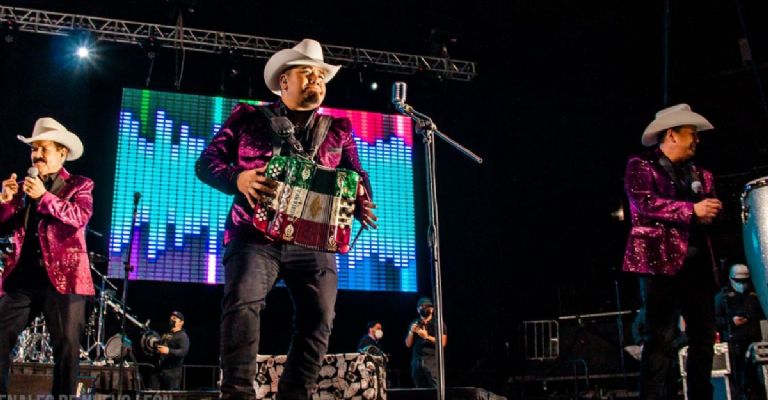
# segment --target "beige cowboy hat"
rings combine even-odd
[[[290,66],[306,65],[319,67],[326,70],[325,82],[329,82],[336,74],[342,66],[326,64],[323,60],[322,46],[318,41],[311,39],[304,39],[291,49],[284,49],[273,54],[267,62],[264,69],[264,78],[266,86],[276,95],[280,95],[281,91],[279,79],[280,75]]]
[[[24,143],[29,144],[35,141],[52,141],[60,144],[68,148],[67,160],[72,161],[81,157],[84,150],[83,144],[77,135],[67,130],[64,126],[54,119],[49,117],[46,117],[37,119],[31,137],[27,138],[17,134],[17,138]]]
[[[661,132],[674,127],[686,125],[694,125],[699,131],[710,130],[714,128],[712,124],[701,115],[692,111],[689,105],[683,103],[666,108],[656,113],[655,119],[647,126],[642,136],[641,141],[644,146],[652,146],[658,143],[657,135]]]

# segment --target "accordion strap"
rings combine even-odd
[[[292,122],[286,117],[277,115],[269,106],[258,107],[269,120],[272,133],[272,138],[273,156],[280,155],[284,143],[288,143],[296,154],[309,159],[313,161],[319,149],[326,137],[333,119],[331,116],[323,115],[319,115],[312,120],[311,133],[312,143],[308,154],[300,142],[294,135],[295,129]]]

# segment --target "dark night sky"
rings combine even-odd
[[[479,74],[473,82],[441,82],[431,77],[379,75],[381,89],[373,95],[358,86],[355,73],[343,72],[330,86],[326,105],[390,112],[388,84],[402,78],[409,83],[409,103],[433,117],[443,131],[485,158],[483,166],[474,165],[444,144],[438,144],[438,180],[447,316],[455,338],[449,374],[455,384],[498,386],[498,382],[480,381],[476,369],[503,377],[511,373],[503,343],[514,349],[521,342],[516,330],[521,320],[616,309],[614,279],[619,279],[624,309],[638,305],[633,281],[614,272],[620,265],[628,226],[608,216],[623,202],[622,179],[625,159],[641,149],[639,135],[658,109],[663,108],[663,1],[494,1],[458,2],[389,0],[319,3],[204,0],[185,20],[185,26],[288,39],[315,38],[326,44],[429,55],[431,29],[442,29],[457,39],[448,48],[452,58],[477,61]],[[702,136],[700,163],[714,171],[728,214],[719,231],[719,253],[729,261],[743,260],[737,201],[745,181],[767,174],[768,120],[754,71],[743,64],[738,41],[743,35],[735,1],[687,0],[672,2],[670,35],[669,104],[685,102],[710,119],[717,129]],[[36,35],[0,52],[0,119],[5,137],[28,131],[37,117],[48,112],[71,121],[73,130],[87,135],[86,143],[111,155],[109,132],[114,132],[120,85],[142,87],[146,67],[140,51],[112,45],[98,71],[77,75],[48,60],[55,52],[55,40]],[[143,0],[113,1],[4,1],[0,4],[168,24],[172,24],[168,2]],[[394,296],[394,306],[380,309],[381,313],[410,313],[412,298],[387,294],[341,294],[335,337],[346,338],[340,329],[356,330],[366,311],[342,303],[353,297],[374,309]],[[765,3],[757,0],[740,1],[758,75],[765,82],[768,42]],[[189,54],[182,92],[219,94],[221,61],[217,57]],[[153,88],[172,89],[173,53],[159,54],[153,81]],[[0,150],[4,167],[22,171],[27,160],[11,138]],[[81,171],[103,171],[104,157],[93,151],[71,167]],[[252,62],[254,98],[270,98],[261,81],[262,61]],[[105,205],[94,218],[94,228],[107,231],[110,209]],[[400,320],[392,316],[391,348],[399,347]],[[246,82],[228,82],[227,94],[244,94]],[[96,195],[105,199],[111,196],[111,183],[102,185]],[[396,362],[407,358],[399,348]]]

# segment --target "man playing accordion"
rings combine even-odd
[[[227,120],[197,161],[195,174],[205,183],[234,197],[225,228],[224,245],[225,284],[220,331],[220,353],[223,376],[221,390],[223,399],[252,399],[255,395],[253,383],[256,376],[256,358],[259,342],[260,312],[265,305],[265,298],[279,276],[289,289],[295,310],[292,338],[285,369],[279,381],[278,395],[280,399],[309,399],[319,373],[320,363],[328,348],[337,291],[336,255],[290,244],[269,237],[254,226],[254,208],[274,200],[277,183],[264,175],[271,157],[297,155],[309,159],[324,167],[349,169],[360,175],[361,191],[370,200],[371,191],[367,173],[361,168],[349,119],[322,116],[316,112],[325,97],[326,83],[332,79],[341,67],[324,63],[321,44],[307,38],[293,48],[277,51],[265,65],[264,76],[267,87],[281,98],[272,104],[261,106],[238,104]],[[360,200],[354,214],[365,227],[376,228],[375,205],[368,200]]]

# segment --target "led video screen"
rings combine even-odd
[[[123,278],[123,261],[130,251],[132,270],[129,279],[217,284],[223,282],[222,245],[224,225],[232,198],[204,184],[195,177],[194,162],[238,102],[262,103],[258,101],[126,88],[123,92],[119,125],[109,249],[109,277]],[[416,292],[417,288],[413,167],[413,137],[411,120],[403,116],[323,107],[319,112],[337,117],[348,117],[352,122],[361,162],[370,175],[381,228],[364,231],[348,254],[338,256],[339,289]],[[130,237],[135,194],[140,194],[132,244]],[[351,232],[357,233],[360,225],[355,221]]]

